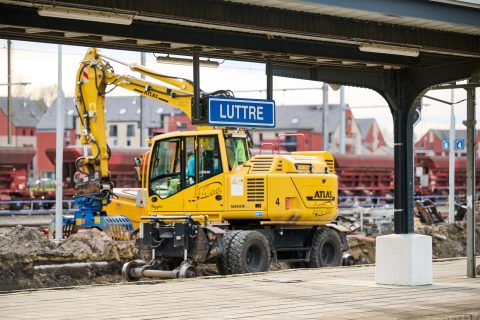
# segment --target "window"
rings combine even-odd
[[[149,171],[150,173],[149,196],[156,195],[163,199],[171,196],[184,189],[197,183],[208,179],[222,172],[222,168],[217,136],[205,136],[201,137],[174,138],[157,141],[153,149]]]
[[[33,136],[34,134],[34,132],[32,128],[30,131],[30,136]]]
[[[131,146],[131,141],[129,138],[127,141],[127,146]]]
[[[186,159],[185,180],[185,184],[187,187],[194,184],[197,180],[197,175],[196,171],[197,165],[197,160],[198,158],[195,151],[195,137],[188,137],[187,136],[185,145],[186,147]]]
[[[150,181],[149,196],[156,195],[163,199],[168,197],[178,192],[182,189],[181,176],[181,140],[178,138],[172,138],[174,139],[164,140],[156,142],[152,155],[152,160],[150,168]]]
[[[212,177],[222,172],[222,168],[217,136],[205,136],[203,137],[199,137],[199,156],[200,160],[199,165],[199,182],[203,181]]]
[[[22,131],[22,135],[25,136],[26,135],[26,131],[24,128]]]
[[[130,125],[132,124],[128,125],[127,126],[127,137],[133,137],[135,135],[134,126],[135,125]]]
[[[70,135],[69,130],[65,130],[65,143],[67,146],[70,145]]]
[[[249,158],[248,151],[245,138],[237,138],[229,137],[225,139],[227,158],[229,169],[230,170],[236,166],[245,163]]]
[[[110,129],[109,136],[112,137],[117,137],[118,131],[117,125],[110,125]]]

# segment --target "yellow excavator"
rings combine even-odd
[[[312,267],[335,266],[341,264],[342,252],[348,248],[343,228],[331,223],[337,215],[338,186],[332,153],[324,151],[300,152],[250,156],[246,129],[230,127],[217,128],[207,122],[196,131],[170,132],[146,139],[151,149],[135,161],[135,166],[142,188],[114,189],[108,169],[110,153],[106,140],[104,98],[112,90],[121,87],[152,99],[164,102],[182,111],[191,119],[195,85],[191,81],[163,75],[138,64],[125,64],[132,70],[155,80],[149,81],[115,73],[111,62],[122,62],[100,54],[99,50],[90,48],[80,64],[76,80],[76,105],[81,124],[81,143],[90,147],[90,151],[76,161],[77,171],[74,179],[77,191],[75,201],[79,208],[70,222],[75,227],[97,227],[121,238],[127,238],[132,232],[136,234],[138,246],[149,253],[148,262],[130,261],[125,264],[122,271],[125,278],[130,281],[145,277],[171,278],[196,276],[196,265],[200,263],[216,263],[221,274],[260,272],[268,270],[271,262],[283,261]],[[200,91],[200,108],[212,108],[211,100],[234,101],[232,91],[224,90],[209,94]],[[237,114],[250,112],[253,106],[237,107]],[[254,110],[250,113],[260,118],[264,115]]]

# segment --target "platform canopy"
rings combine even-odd
[[[408,67],[431,67],[480,59],[480,6],[477,1],[357,0],[307,0],[303,1],[273,0],[204,1],[196,0],[148,0],[140,1],[118,0],[81,0],[77,1],[25,0],[0,0],[0,37],[15,39],[166,53],[189,54],[198,50],[204,56],[263,62],[270,58],[275,65],[307,68],[311,72],[305,73],[284,70],[284,75],[316,79],[321,77],[315,74],[326,68],[369,71],[398,69]],[[342,82],[356,83],[355,79],[346,79]]]

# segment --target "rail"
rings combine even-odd
[[[339,196],[339,201],[338,208],[344,208],[363,207],[370,208],[383,207],[387,205],[393,205],[394,199],[393,197],[377,196]],[[426,196],[415,196],[413,200],[419,200],[430,199],[438,206],[448,205],[448,195],[430,195]]]
[[[56,200],[23,200],[19,201],[0,201],[0,215],[25,214],[50,214],[55,212],[54,205]],[[339,196],[339,202],[338,207],[342,209],[358,207],[372,208],[383,207],[390,205],[393,205],[394,197],[366,196]],[[415,200],[431,199],[436,205],[441,206],[448,204],[448,195],[432,195],[428,196],[414,196]],[[64,213],[72,213],[76,210],[74,205],[73,200],[63,200]]]
[[[0,215],[31,215],[54,214],[55,212],[54,206],[55,204],[55,200],[11,200],[9,201],[0,201]],[[72,213],[77,209],[74,209],[74,200],[63,200],[62,203],[63,203],[64,213]]]

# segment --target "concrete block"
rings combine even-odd
[[[416,234],[393,234],[389,235],[376,237],[376,255],[375,278],[377,284],[402,285],[407,285],[412,286],[432,284],[432,238],[428,236]]]

